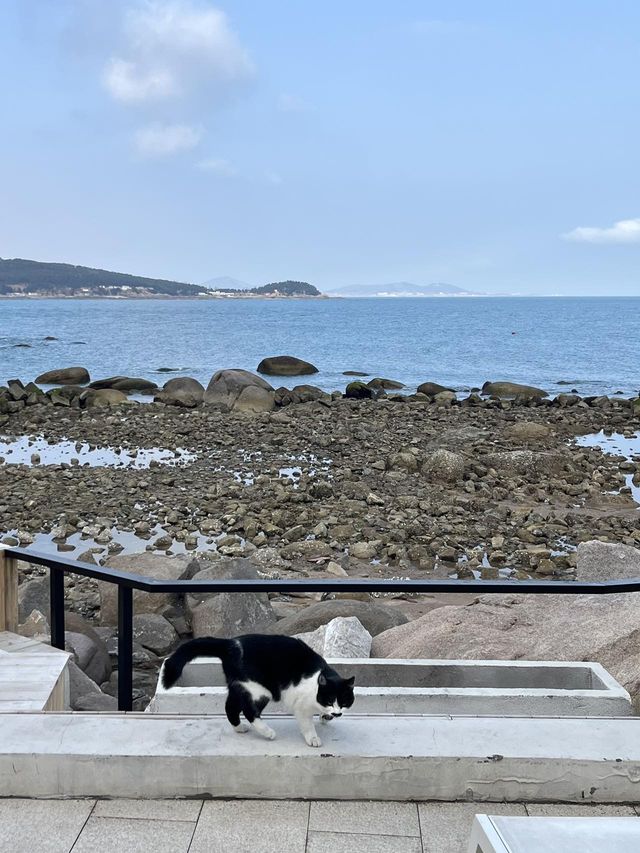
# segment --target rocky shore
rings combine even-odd
[[[419,394],[403,395],[382,380],[350,382],[345,392],[326,393],[309,385],[280,390],[254,374],[231,370],[216,372],[206,389],[194,380],[172,379],[162,389],[132,377],[113,377],[93,383],[75,368],[73,379],[45,392],[37,384],[14,381],[0,391],[1,514],[3,542],[68,552],[69,557],[139,567],[143,553],[152,573],[168,563],[181,577],[241,570],[263,577],[344,577],[575,578],[578,545],[591,540],[640,546],[640,515],[633,491],[640,483],[639,460],[578,445],[577,437],[603,432],[634,438],[640,429],[639,400],[562,394],[552,400],[541,390],[497,382],[459,400],[455,392],[426,381]],[[378,601],[371,595],[349,596],[338,592],[334,601],[319,602],[317,597],[259,597],[233,616],[230,601],[156,602],[150,614],[137,607],[140,673],[138,702],[148,701],[158,659],[181,637],[224,630],[284,627],[312,601],[324,611],[315,619],[289,629],[313,630],[336,616],[356,616],[374,637],[409,621],[429,618],[431,610],[453,601],[427,596]],[[94,629],[108,654],[96,683],[115,693],[106,660],[115,654],[113,616],[97,583],[69,575],[66,580],[67,607]],[[45,602],[28,596],[28,583],[41,584],[39,570],[25,566],[21,595],[25,622],[34,610],[47,614]],[[121,455],[116,468],[90,461],[103,448]],[[18,441],[34,449],[21,464],[10,464]],[[56,460],[55,454],[65,441],[73,450]],[[131,400],[131,393],[148,394],[149,403]],[[380,608],[375,621],[363,608]],[[43,442],[54,461],[44,460]]]

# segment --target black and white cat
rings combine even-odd
[[[231,639],[204,637],[186,642],[164,661],[160,681],[165,689],[171,688],[179,678],[185,665],[196,657],[216,657],[221,659],[228,690],[225,709],[228,720],[238,733],[246,732],[252,727],[266,739],[274,739],[276,734],[260,717],[269,701],[281,702],[294,714],[306,743],[312,747],[322,746],[314,725],[314,715],[319,715],[324,722],[341,716],[343,708],[350,708],[354,700],[353,686],[355,678],[342,678],[324,659],[301,640],[287,636],[251,634]],[[241,712],[247,721],[246,725],[240,719]]]

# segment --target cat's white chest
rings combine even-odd
[[[281,696],[281,700],[287,709],[295,713],[297,711],[305,711],[308,713],[318,713],[319,707],[317,700],[318,683],[319,671],[313,675],[302,679],[297,685],[291,685],[283,690]]]

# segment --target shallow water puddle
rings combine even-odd
[[[640,461],[640,432],[629,438],[619,433],[605,434],[603,430],[594,434],[589,434],[577,437],[574,443],[581,447],[598,447],[606,454],[624,458],[630,461]],[[634,473],[625,473],[625,484],[630,489],[633,500],[640,505],[640,486],[633,483]]]
[[[182,448],[174,450],[158,448],[130,448],[92,447],[89,443],[66,440],[50,443],[42,436],[33,437],[24,436],[14,440],[0,440],[0,456],[6,464],[23,464],[28,466],[70,464],[81,466],[147,469],[154,463],[171,466],[186,465],[195,460],[196,455]]]

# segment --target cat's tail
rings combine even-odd
[[[165,690],[172,687],[180,677],[186,664],[198,657],[217,657],[223,659],[228,655],[233,645],[232,641],[211,637],[201,637],[184,643],[164,661],[162,668],[161,683]]]

